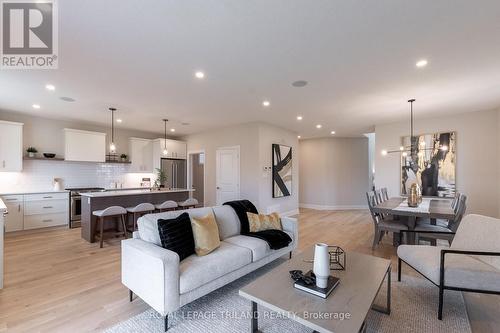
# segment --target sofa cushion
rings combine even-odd
[[[203,256],[192,255],[184,260],[180,264],[180,294],[184,294],[220,277],[251,263],[252,261],[252,253],[249,249],[235,245],[222,241],[220,247],[207,255]]]
[[[195,243],[190,219],[188,213],[184,213],[176,218],[170,219],[159,219],[157,224],[162,247],[177,253],[179,255],[180,261],[195,253]]]
[[[236,213],[232,207],[226,205],[224,206],[217,206],[213,207],[213,211],[215,215],[216,221],[218,225],[220,238],[221,240],[225,240],[227,238],[232,236],[239,235],[241,230],[241,225],[238,217]]]
[[[213,212],[201,218],[196,217],[192,216],[191,221],[192,230],[194,238],[195,246],[195,251],[197,255],[201,256],[206,255],[214,250],[220,246],[220,241],[218,229]]]
[[[268,215],[262,214],[255,214],[247,211],[248,222],[249,220],[249,226],[250,232],[255,232],[272,229],[277,230],[282,230],[282,227],[279,215],[278,213],[273,213]]]
[[[224,240],[224,241],[232,244],[238,246],[246,248],[252,251],[252,262],[255,262],[269,255],[272,251],[269,246],[267,242],[261,239],[253,237],[241,235],[230,237]]]
[[[445,286],[498,291],[500,292],[500,271],[494,267],[474,257],[466,255],[450,254],[446,254],[445,259]],[[411,245],[400,245],[397,251],[397,256],[439,286],[440,274],[440,255],[442,248],[433,246]]]
[[[188,212],[189,216],[202,217],[207,215],[212,212],[212,208],[208,207],[203,208],[199,208],[186,210],[171,211],[154,214],[149,214],[145,215],[138,219],[138,228],[139,234],[141,239],[147,242],[153,243],[161,247],[161,242],[159,236],[157,223],[158,219],[169,219],[176,218],[184,212]]]

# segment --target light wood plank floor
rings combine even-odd
[[[106,243],[104,248],[100,249],[97,244],[90,244],[80,238],[80,229],[60,229],[8,234],[5,243],[5,287],[0,293],[0,332],[90,332],[99,331],[145,310],[149,307],[139,299],[129,304],[127,291],[120,281],[120,244],[118,239]],[[300,230],[299,250],[305,249],[317,242],[339,245],[345,249],[392,259],[394,267],[397,265],[395,251],[388,236],[375,251],[371,251],[372,225],[367,211],[319,211],[304,209],[299,216]],[[500,313],[499,298],[494,296],[473,295],[467,298],[470,316],[475,332],[498,332]],[[404,274],[413,274],[410,269],[405,269]]]

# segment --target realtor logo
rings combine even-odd
[[[3,0],[1,3],[1,12],[0,16],[2,20],[1,29],[2,29],[1,36],[1,69],[56,69],[58,64],[57,47],[57,19],[56,4],[54,0],[26,0],[22,1],[8,0]]]

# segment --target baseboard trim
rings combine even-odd
[[[281,216],[289,217],[290,216],[298,215],[300,213],[298,208],[296,209],[285,212],[280,213]]]
[[[301,208],[305,208],[319,210],[332,210],[336,211],[341,210],[363,210],[368,209],[368,207],[364,205],[322,205],[312,204],[300,203],[299,206]]]

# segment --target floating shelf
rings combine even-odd
[[[118,164],[131,164],[131,161],[125,161],[115,160],[117,161],[111,160],[105,160],[107,161],[103,163]]]
[[[54,158],[36,157],[30,157],[26,156],[22,158],[25,160],[36,160],[53,161],[64,161],[64,158],[54,157]]]

